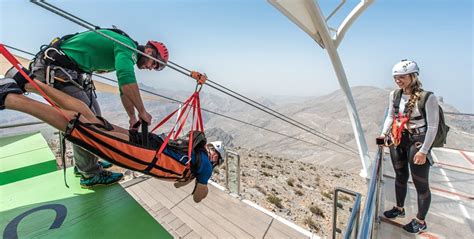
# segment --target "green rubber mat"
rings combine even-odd
[[[0,186],[26,179],[47,173],[52,172],[57,170],[55,158],[43,136],[38,132],[0,138]]]
[[[67,171],[67,181],[70,188],[64,186],[63,171],[58,171],[0,186],[0,228],[3,238],[114,238],[173,238],[170,234],[131,197],[120,185],[100,186],[93,190],[81,189],[79,185],[79,178],[74,177],[71,167]]]

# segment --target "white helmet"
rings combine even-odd
[[[392,76],[402,75],[414,73],[419,74],[419,68],[416,62],[410,60],[406,60],[406,59],[395,64],[392,70]]]
[[[217,165],[221,164],[224,160],[223,159],[225,155],[225,153],[224,146],[222,141],[215,141],[208,143],[210,144],[215,148],[219,155],[219,160],[217,164]]]

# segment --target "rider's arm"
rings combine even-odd
[[[202,151],[200,151],[201,157],[201,161],[200,166],[196,173],[196,184],[195,188],[193,192],[193,198],[195,202],[199,202],[206,197],[208,193],[208,189],[207,185],[209,180],[211,177],[213,169],[206,152]]]
[[[191,180],[185,181],[184,182],[180,181],[174,183],[175,188],[179,188],[188,184],[193,181],[192,178]]]
[[[204,184],[200,183],[196,180],[195,188],[194,189],[192,193],[193,195],[193,200],[197,203],[201,201],[203,199],[208,195],[208,189],[207,184]],[[189,184],[191,182],[195,180],[190,179],[190,180],[182,182],[175,182],[174,184],[175,188],[179,188]]]
[[[203,199],[208,195],[208,188],[207,184],[196,183],[196,187],[194,192],[193,195],[193,200],[197,203],[201,201]]]

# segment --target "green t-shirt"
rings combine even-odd
[[[88,31],[86,32],[80,33],[61,43],[60,47],[70,59],[76,62],[81,69],[87,72],[105,72],[116,71],[119,87],[127,84],[136,83],[134,69],[137,59],[137,53],[120,44],[92,31]],[[135,49],[137,48],[137,46],[132,39],[118,33],[104,29],[99,31]]]

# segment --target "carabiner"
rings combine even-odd
[[[65,54],[61,52],[57,49],[52,47],[47,48],[44,52],[44,57],[42,58],[47,59],[48,59],[52,61],[55,61],[55,59],[49,56],[48,53],[48,52],[52,50],[56,52],[59,55],[63,55]]]
[[[195,88],[195,92],[200,92],[200,91],[202,88],[202,84],[197,83]]]

